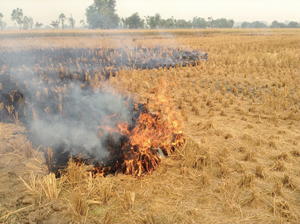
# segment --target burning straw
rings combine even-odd
[[[128,53],[121,50],[98,50],[68,49],[35,51],[33,53],[44,57],[28,57],[27,62],[23,61],[25,52],[6,52],[0,59],[1,73],[0,82],[5,84],[1,90],[1,102],[8,111],[2,110],[0,116],[2,121],[19,121],[25,124],[28,130],[28,136],[34,145],[40,145],[45,149],[46,163],[50,172],[60,175],[60,170],[67,166],[69,158],[73,157],[76,162],[88,164],[94,167],[91,171],[94,176],[103,176],[117,172],[138,176],[154,171],[161,161],[160,154],[169,155],[173,150],[184,142],[179,115],[174,112],[172,105],[167,97],[165,82],[160,86],[160,92],[153,101],[145,104],[136,103],[130,96],[116,95],[114,90],[106,85],[105,80],[116,75],[115,71],[124,67],[143,68],[161,66],[172,67],[179,63],[183,65],[194,64],[199,60],[199,52],[185,52],[178,49],[156,49],[135,49],[133,53],[138,60],[134,61]],[[20,66],[15,62],[8,60],[12,55],[24,65]],[[64,58],[66,53],[70,53],[70,58]],[[98,65],[94,58],[101,60]],[[41,62],[36,58],[44,58]],[[47,60],[46,55],[51,56]],[[148,54],[152,55],[149,60]]]

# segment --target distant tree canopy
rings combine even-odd
[[[252,22],[244,22],[241,24],[241,28],[268,28],[268,26],[264,23],[259,21],[256,21]]]
[[[98,28],[103,29],[109,29],[116,28],[118,27],[119,19],[118,15],[115,13],[116,1],[117,0],[94,0],[94,3],[87,8],[86,11],[87,22],[88,22],[90,28],[94,29]]]
[[[18,24],[20,29],[22,29],[23,21],[23,13],[22,9],[16,8],[18,9],[15,9],[12,11],[11,18],[12,21],[16,21]]]
[[[196,17],[194,17],[192,21],[193,27],[196,28],[205,28],[207,27],[207,23],[204,18]]]
[[[35,27],[38,29],[42,27],[43,25],[43,23],[36,22]]]
[[[32,17],[28,16],[24,16],[23,11],[22,9],[17,8],[13,10],[11,16],[11,20],[17,22],[19,26],[20,29],[26,29],[24,30],[30,29],[34,28],[33,27],[34,22]]]
[[[120,19],[116,12],[116,0],[94,0],[93,4],[86,8],[86,20],[80,20],[80,28],[103,29],[113,29],[117,28],[132,29],[189,29],[193,28],[197,29],[214,28],[233,28],[235,23],[234,20],[225,18],[213,19],[213,17],[208,17],[207,19],[195,16],[192,20],[178,19],[172,18],[163,19],[161,15],[157,13],[151,16],[145,16],[144,19],[140,17],[139,13],[137,12],[128,17]],[[248,22],[244,22],[239,25],[234,27],[247,28],[300,28],[300,23],[293,21],[283,23],[275,20],[269,25],[265,22],[258,21]],[[20,29],[32,29],[34,25],[32,17],[23,15],[23,9],[17,8],[11,12],[11,20],[16,22],[19,26]],[[57,30],[61,23],[61,28],[64,29],[66,19],[70,25],[65,27],[74,29],[76,21],[72,16],[68,19],[62,12],[57,19],[52,21],[50,25]],[[1,20],[4,16],[0,11],[0,29],[4,29],[8,24]],[[36,22],[35,28],[41,28],[44,24]],[[45,29],[50,28],[50,26],[46,26]]]
[[[33,23],[34,25],[33,18],[31,17],[24,16],[23,21],[23,29],[26,30],[30,28],[31,30],[33,27]]]
[[[212,20],[211,23],[212,28],[232,28],[234,25],[234,20],[230,19],[231,20],[224,19],[226,18],[222,18],[220,19]]]
[[[273,28],[286,28],[286,25],[283,23],[279,23],[279,22],[275,20],[275,21],[272,22],[270,27]]]
[[[74,29],[75,24],[76,22],[74,18],[73,17],[69,17],[71,18],[68,18],[69,23],[72,29]]]
[[[66,17],[62,12],[59,16],[59,22],[63,23],[62,24],[62,29],[64,29],[64,22],[66,18]]]
[[[57,29],[59,26],[59,21],[57,20],[53,21],[52,21],[50,25],[54,27],[53,28]]]
[[[145,28],[144,27],[144,20],[142,19],[141,18],[137,12],[133,14],[129,17],[126,17],[128,18],[122,20],[126,28],[133,29]]]
[[[139,17],[138,13],[135,13],[129,17],[121,19],[124,28],[134,29],[139,28],[162,29],[175,29],[204,28],[232,28],[234,24],[234,20],[228,20],[224,18],[213,20],[211,16],[207,21],[203,18],[198,17],[194,17],[193,20],[178,19],[174,19],[173,17],[166,19],[162,19],[160,15],[161,14],[156,14],[153,16],[149,16],[145,17],[145,20],[143,20]]]
[[[156,13],[158,14],[153,15],[155,16],[150,16],[146,17],[146,22],[149,27],[149,28],[154,29],[159,28],[162,24],[161,25],[162,20],[161,22],[161,18],[160,14]]]
[[[300,28],[300,26],[298,22],[297,22],[292,21],[288,23],[287,27],[290,28]]]

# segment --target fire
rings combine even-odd
[[[186,141],[183,137],[182,128],[181,116],[173,109],[173,105],[166,89],[166,83],[159,88],[160,93],[151,98],[153,100],[147,100],[147,104],[134,104],[130,98],[126,99],[132,103],[125,106],[125,111],[130,113],[129,118],[122,116],[121,111],[117,112],[106,117],[97,123],[98,131],[98,137],[103,147],[107,148],[109,153],[109,157],[102,160],[90,154],[86,151],[77,150],[74,146],[72,160],[79,164],[83,163],[92,166],[88,166],[87,174],[96,177],[102,177],[116,172],[120,172],[128,175],[139,176],[152,173],[158,166],[161,161],[161,156],[164,155],[168,156],[178,147],[182,145]],[[55,151],[55,155],[49,149],[45,155],[48,158],[47,163],[49,169],[59,175],[58,169],[64,166],[63,161],[70,156],[68,152]],[[52,157],[57,160],[53,163]],[[57,158],[61,158],[60,162]]]
[[[105,131],[111,133],[111,135],[118,134],[129,140],[120,146],[123,154],[124,160],[120,167],[120,168],[125,174],[129,174],[137,176],[140,176],[145,173],[151,173],[157,167],[161,160],[157,151],[161,150],[166,155],[170,155],[174,149],[184,143],[184,139],[182,133],[182,126],[180,120],[180,116],[173,110],[172,103],[162,94],[156,97],[154,105],[148,102],[145,106],[149,108],[157,109],[157,113],[150,113],[147,111],[142,111],[133,126],[126,122],[120,122],[117,114],[114,114],[106,118],[99,127],[100,132]],[[110,124],[115,123],[114,127]],[[110,151],[114,151],[111,147]]]

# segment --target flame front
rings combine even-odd
[[[161,150],[165,155],[169,155],[174,149],[184,143],[184,139],[182,133],[182,128],[179,115],[173,110],[172,103],[165,97],[162,95],[156,96],[154,105],[150,103],[146,104],[146,108],[152,108],[158,112],[154,114],[147,112],[141,112],[133,128],[128,122],[120,122],[116,113],[106,118],[99,127],[101,131],[99,132],[105,131],[110,132],[113,136],[115,132],[129,140],[121,146],[124,160],[121,165],[121,170],[126,174],[130,174],[140,176],[145,173],[151,173],[158,165],[161,160],[158,151]],[[111,126],[112,123],[115,123],[114,127]],[[111,147],[109,150],[114,151]]]

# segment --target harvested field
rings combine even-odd
[[[57,33],[26,33],[20,32],[4,33],[1,38],[0,53],[22,52],[14,56],[20,64],[18,69],[9,69],[16,60],[2,62],[0,76],[2,93],[7,90],[5,74],[23,77],[30,75],[24,65],[29,61],[41,76],[29,84],[31,90],[50,74],[66,76],[79,70],[78,65],[88,74],[79,77],[79,87],[90,74],[98,78],[81,87],[87,92],[101,90],[127,97],[140,105],[146,105],[152,102],[150,112],[156,114],[162,110],[162,116],[172,113],[181,124],[185,142],[177,146],[148,173],[144,173],[139,177],[118,172],[101,177],[92,177],[89,166],[70,160],[68,166],[59,178],[48,172],[49,167],[44,155],[44,148],[32,139],[26,123],[14,113],[11,107],[15,101],[10,99],[9,104],[1,98],[0,149],[0,222],[9,223],[176,223],[300,223],[300,217],[300,130],[300,90],[298,86],[300,82],[300,30],[257,30],[182,31],[154,32],[110,32],[106,35],[90,32],[72,34],[66,32],[61,36]],[[163,56],[164,52],[175,54],[178,49],[182,52],[208,52],[208,60],[199,60],[186,66],[155,66],[151,69],[133,65],[137,57],[128,56],[129,60],[123,60],[124,56],[137,52],[142,61],[159,58],[156,54]],[[69,82],[56,82],[54,78],[51,83],[57,104],[51,105],[62,116],[72,113],[72,109],[64,107],[65,103],[55,90],[63,91],[65,83],[69,89]],[[103,66],[97,56],[95,49],[115,49],[114,56],[119,57],[123,66],[119,66],[110,53],[108,58],[112,64]],[[46,92],[51,94],[51,89],[44,91],[44,85],[42,90],[30,98],[30,102],[49,102]],[[66,53],[56,58],[57,52],[69,52],[80,47],[84,53],[65,63]],[[31,52],[51,52],[53,61],[47,57],[33,58]],[[155,104],[162,94],[169,104]],[[95,114],[91,112],[91,116],[97,124]],[[135,49],[153,49],[146,52]],[[159,53],[150,51],[159,48]],[[30,117],[35,118],[32,109]],[[44,104],[43,111],[49,105]],[[15,87],[21,87],[21,82]]]

